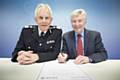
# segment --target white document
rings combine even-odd
[[[79,66],[74,64],[73,61],[74,60],[69,61],[66,63],[61,63],[61,64],[57,62],[57,59],[56,61],[52,61],[45,63],[43,68],[42,71],[40,71],[39,75],[38,80],[92,80],[85,72],[81,70]]]

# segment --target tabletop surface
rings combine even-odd
[[[58,63],[58,61],[57,60],[46,62],[40,63],[36,63],[29,65],[21,65],[17,63],[14,63],[10,61],[10,58],[0,58],[0,80],[120,80],[120,60],[109,60],[97,63],[92,64],[92,63],[85,64],[81,64],[77,65],[72,62],[75,60],[69,60],[68,62],[61,64],[63,63]]]

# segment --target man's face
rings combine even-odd
[[[35,17],[36,22],[39,26],[39,28],[43,31],[48,30],[52,20],[52,18],[49,12],[47,12],[49,11],[44,8],[41,8],[39,11],[39,15],[38,13],[37,17]]]
[[[79,33],[84,29],[86,22],[85,15],[79,15],[75,16],[72,16],[71,19],[71,23],[74,31],[78,33]]]

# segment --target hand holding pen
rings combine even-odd
[[[58,62],[61,63],[65,63],[68,57],[69,56],[65,53],[59,53],[58,58]]]

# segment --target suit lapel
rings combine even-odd
[[[70,34],[70,40],[71,40],[70,43],[71,44],[71,50],[73,50],[73,53],[70,53],[73,54],[73,56],[75,56],[76,57],[76,40],[75,40],[75,32],[73,31]],[[74,54],[73,53],[74,53]]]
[[[84,33],[84,50],[85,56],[87,53],[89,40],[89,34],[87,30],[85,28]]]
[[[33,39],[39,42],[39,37],[38,30],[38,26],[35,26],[33,30],[33,34],[32,35]]]

